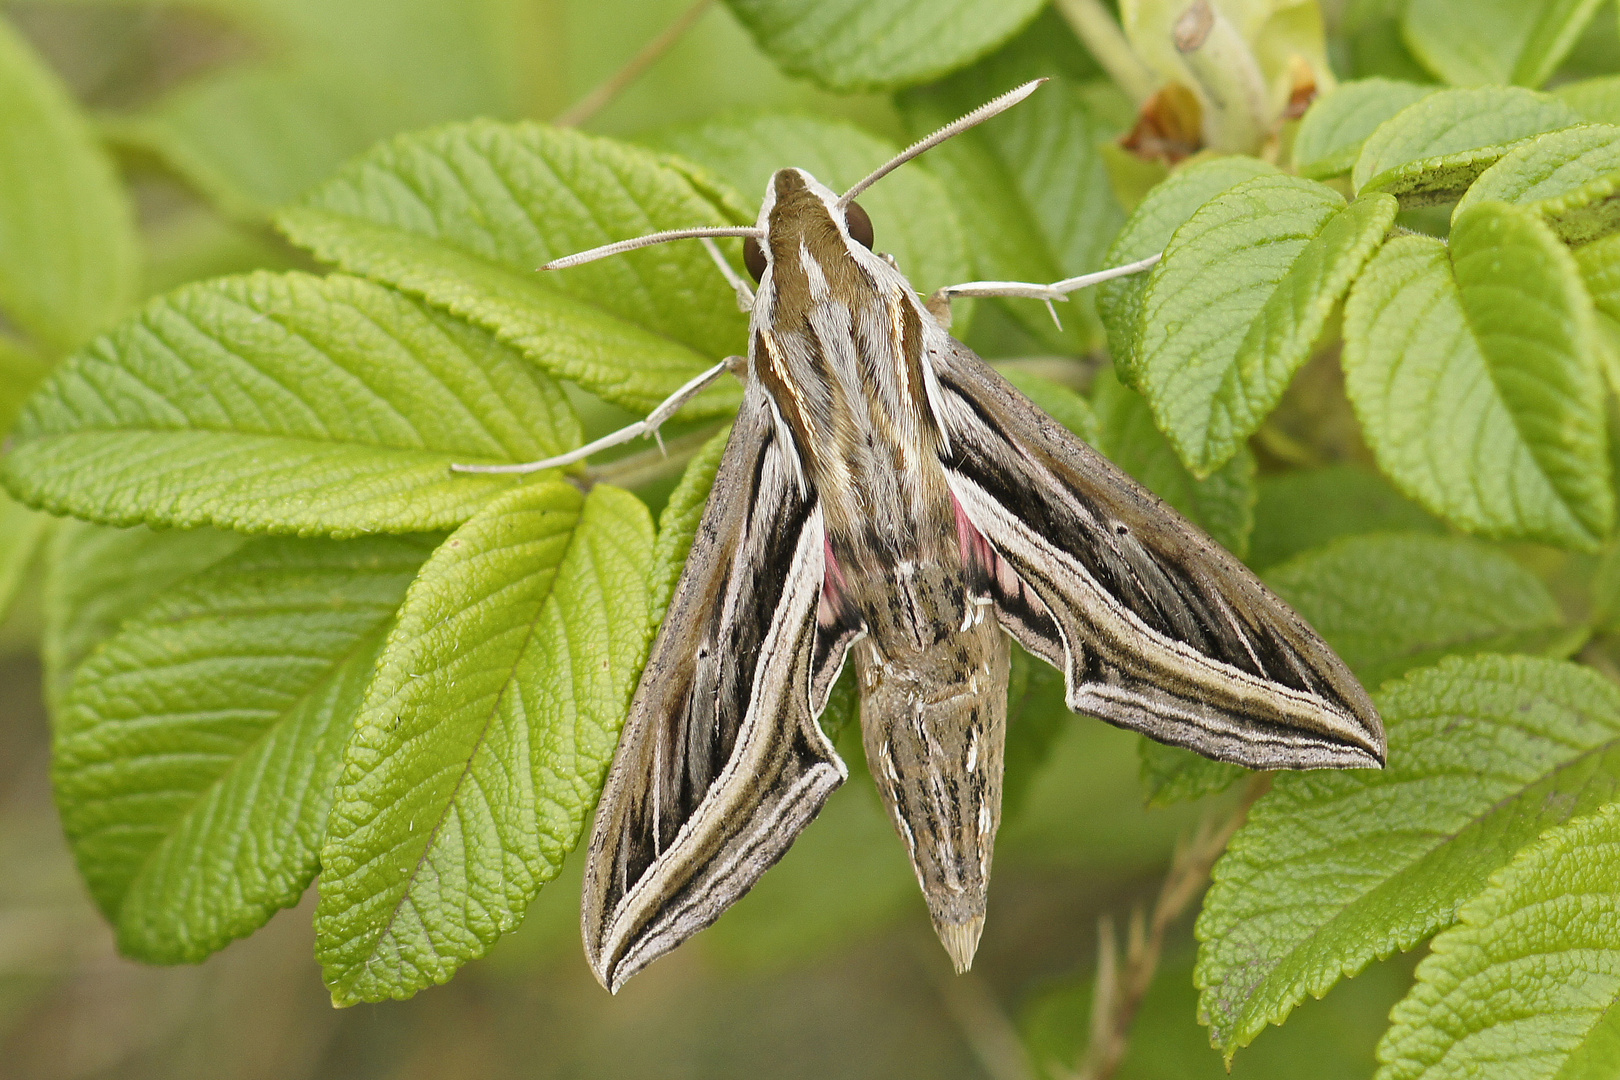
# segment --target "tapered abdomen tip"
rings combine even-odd
[[[935,925],[936,932],[953,962],[957,974],[962,974],[970,970],[984,925],[984,917],[980,915],[965,923]]]

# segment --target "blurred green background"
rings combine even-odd
[[[19,656],[1,667],[0,803],[0,1075],[9,1078],[307,1078],[704,1077],[1015,1077],[1020,1064],[994,1050],[1009,1027],[1016,1029],[1041,1076],[1060,1076],[1084,1045],[1098,917],[1152,901],[1175,839],[1198,811],[1142,808],[1134,736],[1079,717],[1068,726],[999,843],[991,913],[973,975],[958,980],[934,938],[910,869],[868,782],[846,784],[780,865],[721,921],[611,997],[596,984],[583,961],[577,930],[578,861],[540,896],[522,928],[448,984],[407,1001],[333,1010],[312,959],[311,899],[200,966],[167,969],[138,966],[115,955],[110,932],[85,897],[60,835],[47,784],[47,742],[35,664]],[[1366,1077],[1389,1008],[1408,986],[1411,964],[1397,958],[1347,982],[1238,1056],[1233,1077]],[[1224,1076],[1219,1057],[1195,1024],[1190,917],[1176,928],[1121,1077],[1189,1078]]]
[[[905,859],[864,776],[845,786],[776,870],[720,922],[610,998],[584,966],[577,931],[578,859],[491,957],[411,1001],[333,1011],[312,958],[311,899],[197,968],[154,969],[123,961],[81,887],[60,833],[48,786],[48,736],[37,662],[26,646],[38,607],[25,599],[1,631],[0,696],[0,1078],[118,1078],[889,1077],[1062,1077],[1084,1046],[1099,919],[1153,901],[1175,841],[1216,805],[1144,809],[1134,736],[1079,717],[1052,731],[1052,754],[1011,807],[998,849],[991,913],[973,975],[951,977]],[[183,7],[61,1],[0,4],[0,12],[54,67],[107,136],[134,197],[145,247],[144,292],[245,268],[308,265],[265,226],[263,213],[380,136],[470,115],[551,118],[589,93],[691,6],[685,0],[205,0]],[[891,141],[904,141],[900,121],[887,96],[834,96],[778,73],[722,4],[709,4],[688,34],[585,127],[627,137],[739,108],[797,109],[850,120]],[[1389,1007],[1409,985],[1411,962],[1397,958],[1347,982],[1239,1055],[1233,1077],[1366,1077]],[[1121,1076],[1218,1078],[1225,1071],[1194,1017],[1191,914],[1176,926]],[[995,341],[994,313],[985,311],[976,344]]]

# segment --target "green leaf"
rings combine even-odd
[[[1245,552],[1252,527],[1255,496],[1255,461],[1248,449],[1243,447],[1224,465],[1203,481],[1194,477],[1181,462],[1169,442],[1155,426],[1147,402],[1105,371],[1097,377],[1092,399],[1101,429],[1100,451],[1239,557]]]
[[[1530,206],[1569,194],[1593,180],[1603,178],[1620,168],[1620,127],[1606,124],[1580,124],[1527,139],[1482,173],[1452,211],[1454,219],[1473,206],[1486,201],[1501,201]]]
[[[1553,829],[1492,877],[1489,887],[1459,910],[1457,924],[1436,937],[1409,994],[1391,1013],[1392,1025],[1380,1044],[1378,1080],[1413,1080],[1475,1075],[1570,1080],[1612,1076],[1620,1051],[1620,807],[1612,803],[1591,815]]]
[[[1576,249],[1574,255],[1590,297],[1598,310],[1612,319],[1620,319],[1620,235],[1612,235]]]
[[[829,89],[844,92],[891,88],[929,81],[962,67],[1018,32],[1041,8],[1040,0],[944,0],[923,4],[902,0],[827,0],[810,6],[788,0],[727,0],[727,6],[770,57],[788,74],[807,77]]]
[[[1090,445],[1097,446],[1101,439],[1100,424],[1092,405],[1068,387],[1044,377],[1016,369],[1003,369],[1000,373],[1015,387],[1040,408]]]
[[[531,484],[490,503],[435,551],[408,592],[345,752],[322,853],[317,953],[336,1004],[399,998],[444,980],[520,923],[526,907],[576,844],[600,789],[650,638],[653,529],[645,504],[622,490],[598,484],[586,498],[571,485],[553,480]]]
[[[1138,743],[1139,775],[1145,790],[1146,804],[1151,807],[1163,807],[1204,797],[1224,790],[1250,774],[1249,770],[1237,765],[1211,760],[1184,748],[1162,744],[1143,736]]]
[[[841,740],[850,739],[840,747],[847,752],[850,744],[858,745],[860,741],[859,730],[859,698],[853,666],[849,665],[842,671],[830,690],[827,703],[821,715],[817,719],[825,734],[838,746]]]
[[[741,193],[744,204],[755,214],[774,171],[787,166],[802,167],[835,191],[844,191],[898,153],[898,148],[848,123],[792,113],[747,112],[657,132],[641,140],[652,147],[681,156],[712,171]],[[940,287],[967,281],[971,276],[966,241],[943,185],[926,170],[904,167],[861,195],[860,202],[874,223],[878,249],[893,254],[913,284],[925,295]]]
[[[318,870],[318,848],[347,736],[395,610],[431,546],[418,540],[380,537],[344,542],[276,538],[254,541],[164,594],[103,644],[77,671],[55,730],[53,779],[65,830],[93,897],[115,925],[121,952],[151,963],[195,962],[263,925],[277,909],[294,905]]]
[[[1393,224],[1398,206],[1392,197],[1375,195],[1346,206],[1338,193],[1318,182],[1287,176],[1261,176],[1238,184],[1205,203],[1175,234],[1149,278],[1141,301],[1133,375],[1163,429],[1194,476],[1207,476],[1233,457],[1279,401],[1293,375],[1305,361],[1346,291]]]
[[[1453,228],[1450,245],[1424,236],[1403,236],[1386,244],[1363,273],[1347,301],[1344,320],[1346,389],[1382,468],[1404,492],[1431,511],[1465,529],[1482,535],[1527,537],[1584,549],[1593,549],[1611,526],[1614,511],[1606,449],[1603,380],[1597,363],[1593,311],[1572,255],[1534,214],[1504,204],[1491,202],[1465,213]]]
[[[659,518],[656,543],[654,547],[650,583],[652,599],[649,605],[651,624],[655,628],[662,623],[675,588],[684,569],[731,433],[729,426],[708,440],[688,464]]]
[[[1611,75],[1564,84],[1551,91],[1553,95],[1566,103],[1588,121],[1620,125],[1620,75]]]
[[[1464,538],[1423,535],[1380,534],[1346,538],[1302,555],[1267,572],[1265,582],[1316,629],[1366,686],[1375,686],[1417,667],[1431,665],[1447,655],[1489,652],[1535,652],[1565,657],[1581,645],[1585,632],[1568,628],[1552,595],[1535,575],[1498,550]]]
[[[36,353],[20,343],[0,335],[0,432],[9,432],[27,399],[49,372],[51,366]]]
[[[1597,339],[1599,346],[1599,359],[1608,387],[1612,393],[1620,386],[1620,323],[1604,309],[1600,307],[1596,309]],[[1613,441],[1611,437],[1611,464]]]
[[[191,286],[157,300],[60,366],[26,409],[4,469],[13,493],[32,505],[112,524],[211,525],[249,531],[324,533],[340,538],[370,531],[433,531],[464,522],[488,497],[513,485],[511,478],[454,474],[452,462],[531,461],[578,444],[578,426],[561,388],[482,331],[358,278],[259,274]]]
[[[1371,15],[1351,26],[1353,8],[1347,11],[1341,25],[1343,34],[1340,44],[1348,58],[1348,73],[1358,78],[1380,76],[1406,82],[1425,83],[1434,81],[1431,73],[1420,64],[1403,42],[1398,18],[1399,3],[1388,0],[1372,0],[1360,6]]]
[[[48,547],[44,588],[45,628],[42,645],[48,699],[57,710],[78,668],[96,648],[168,590],[226,559],[249,540],[240,534],[210,529],[157,532],[146,528],[114,529],[71,520],[58,523]]]
[[[1124,265],[1164,251],[1177,230],[1205,203],[1242,182],[1278,173],[1275,167],[1252,157],[1237,156],[1214,158],[1186,165],[1151,190],[1123,226],[1103,261],[1108,265]],[[1109,349],[1120,379],[1128,385],[1137,384],[1139,315],[1149,275],[1139,274],[1106,282],[1096,289],[1096,303],[1107,332]]]
[[[1620,543],[1611,540],[1605,547],[1589,582],[1587,592],[1589,603],[1588,622],[1594,634],[1614,634],[1620,631]]]
[[[1344,83],[1315,100],[1305,114],[1296,132],[1291,151],[1298,172],[1305,177],[1321,179],[1342,175],[1351,171],[1367,138],[1383,123],[1407,107],[1435,92],[1436,87],[1376,77]]]
[[[1412,104],[1379,126],[1366,140],[1351,175],[1357,192],[1384,191],[1400,198],[1405,208],[1439,204],[1456,200],[1482,171],[1505,155],[1513,145],[1528,137],[1580,123],[1579,114],[1557,99],[1522,88],[1494,86],[1440,91]]]
[[[147,109],[108,124],[113,139],[155,154],[232,216],[258,219],[332,173],[344,160],[394,132],[472,116],[507,116],[516,112],[523,55],[539,44],[521,32],[518,7],[496,0],[447,4],[436,0],[346,0],[338,4],[281,0],[233,0],[225,9],[257,43],[255,63],[225,68],[184,84]]]
[[[534,271],[547,261],[606,243],[679,227],[733,224],[686,174],[642,149],[610,140],[534,125],[473,121],[400,137],[375,147],[276,218],[291,240],[344,269],[380,280],[481,325],[543,367],[617,404],[647,413],[693,375],[744,346],[746,324],[729,287],[696,241],[671,244],[542,275]],[[721,384],[687,408],[685,415],[720,415],[736,408],[737,387]]]
[[[1460,200],[1453,212],[1453,221],[1475,205],[1492,200],[1523,205],[1541,215],[1564,242],[1578,246],[1620,229],[1620,125],[1583,125],[1541,135],[1522,144],[1484,172]]]
[[[1442,524],[1400,494],[1378,473],[1354,465],[1336,465],[1261,477],[1258,484],[1254,531],[1248,558],[1250,566],[1260,571],[1341,537],[1374,532],[1444,532]]]
[[[901,94],[896,101],[909,134],[919,138],[1031,78],[1051,78],[1034,95],[1005,114],[947,142],[927,154],[928,167],[943,180],[966,232],[974,276],[980,279],[1046,283],[1102,268],[1108,246],[1123,219],[1099,147],[1130,126],[1130,105],[1111,84],[1093,82],[1090,65],[1070,31],[1053,12],[1045,14],[1021,37],[980,63],[940,83]],[[1086,352],[1101,336],[1089,289],[1058,310],[1066,328],[1058,332],[1042,304],[1031,300],[996,301],[1037,339],[1063,352]]]
[[[133,211],[113,168],[63,86],[5,21],[0,19],[0,311],[48,352],[67,352],[119,315],[134,297],[140,263]]]
[[[1200,1011],[1214,1044],[1229,1057],[1310,995],[1320,997],[1340,978],[1354,974],[1374,958],[1410,948],[1451,922],[1459,906],[1485,886],[1491,874],[1548,827],[1614,799],[1620,770],[1620,690],[1590,670],[1566,662],[1523,657],[1452,658],[1387,685],[1374,697],[1389,734],[1389,766],[1382,771],[1280,773],[1218,863],[1198,922]]]
[[[1450,0],[1408,0],[1404,8],[1402,23],[1404,41],[1421,62],[1447,82],[1461,87],[1501,82],[1537,87],[1549,78],[1580,37],[1586,25],[1603,0],[1542,0],[1533,4],[1515,0],[1471,0],[1462,8]]]
[[[4,619],[24,583],[25,578],[50,530],[53,523],[49,517],[27,509],[0,493],[0,620]]]

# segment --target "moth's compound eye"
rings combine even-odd
[[[758,240],[752,237],[748,237],[744,239],[743,252],[745,267],[756,282],[760,281],[766,268],[766,259]]]
[[[846,208],[846,224],[851,237],[870,250],[874,242],[874,229],[870,218],[867,213],[857,202],[851,201]]]

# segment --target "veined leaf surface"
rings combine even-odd
[[[216,526],[248,531],[350,536],[368,531],[417,532],[454,527],[513,479],[451,473],[451,463],[531,461],[579,444],[579,425],[560,387],[485,332],[387,289],[354,278],[259,274],[192,285],[157,300],[60,366],[26,408],[3,474],[16,495],[32,505],[114,525]]]
[[[44,585],[45,624],[41,649],[45,668],[47,701],[57,709],[80,664],[101,644],[168,590],[226,559],[250,539],[242,534],[212,529],[154,531],[144,527],[117,529],[66,519],[53,531],[48,552]]]
[[[1453,220],[1480,203],[1493,200],[1522,204],[1540,214],[1563,240],[1573,245],[1584,244],[1620,229],[1620,126],[1597,124],[1572,127],[1542,135],[1526,142],[1485,171],[1466,193],[1453,211]]]
[[[1217,542],[1241,557],[1246,550],[1253,523],[1256,466],[1253,455],[1246,447],[1240,448],[1223,466],[1200,481],[1184,466],[1171,444],[1155,425],[1147,401],[1106,372],[1099,374],[1093,389],[1093,402],[1100,430],[1100,449],[1118,465],[1211,535]]]
[[[547,370],[626,408],[648,412],[684,382],[719,359],[745,350],[746,319],[738,312],[735,297],[697,241],[685,241],[540,275],[536,269],[553,259],[608,243],[673,228],[739,224],[685,174],[638,146],[540,125],[473,121],[405,135],[374,147],[276,217],[279,226],[296,243],[348,271],[388,283],[483,326]],[[741,391],[721,382],[687,407],[686,415],[720,415],[735,409]]]
[[[1328,186],[1292,176],[1261,176],[1238,184],[1207,201],[1177,230],[1148,278],[1141,302],[1132,369],[1134,381],[1151,405],[1157,422],[1195,476],[1207,476],[1231,458],[1277,404],[1296,370],[1302,365],[1349,286],[1394,222],[1398,204],[1388,196],[1372,195],[1348,205]]]
[[[922,5],[902,0],[835,0],[809,5],[783,0],[726,0],[729,7],[765,51],[788,74],[805,76],[830,89],[844,91],[893,88],[928,81],[966,64],[1013,35],[1040,10],[1039,0],[943,0]]]
[[[152,963],[195,962],[262,925],[278,909],[295,903],[318,869],[319,844],[348,733],[392,616],[431,545],[415,539],[378,537],[346,542],[275,538],[255,541],[165,593],[103,644],[76,672],[56,728],[53,777],[65,829],[92,894],[116,927],[122,952]]]
[[[1590,550],[1610,529],[1614,515],[1592,304],[1574,259],[1545,223],[1528,210],[1490,202],[1460,217],[1447,244],[1425,236],[1402,236],[1386,244],[1360,277],[1347,300],[1344,324],[1346,389],[1384,470],[1404,492],[1439,516],[1481,535],[1527,537]]]
[[[1107,265],[1123,265],[1163,252],[1178,229],[1206,202],[1242,182],[1278,173],[1275,167],[1252,157],[1230,156],[1189,164],[1152,188],[1121,229],[1104,260]],[[1120,379],[1128,385],[1138,386],[1140,313],[1149,275],[1139,274],[1108,281],[1097,287],[1096,304],[1107,331],[1109,349]]]
[[[1497,549],[1464,538],[1421,535],[1377,534],[1346,538],[1272,568],[1265,576],[1266,582],[1318,632],[1368,687],[1374,687],[1411,669],[1432,664],[1448,654],[1535,652],[1566,657],[1584,642],[1585,632],[1567,626],[1552,595],[1537,577]]]
[[[1452,922],[1459,907],[1544,829],[1614,800],[1620,773],[1620,690],[1591,670],[1560,661],[1520,657],[1452,658],[1386,686],[1374,696],[1389,735],[1389,766],[1381,771],[1279,773],[1221,859],[1197,925],[1202,1019],[1228,1058],[1310,995],[1318,996],[1377,957],[1407,949]]]
[[[1410,105],[1435,92],[1437,87],[1378,77],[1343,83],[1314,101],[1301,121],[1292,146],[1292,157],[1301,175],[1311,178],[1322,179],[1347,173],[1353,168],[1362,146],[1377,127]]]
[[[1430,955],[1418,968],[1416,985],[1392,1013],[1393,1024],[1380,1043],[1378,1080],[1423,1080],[1488,1074],[1535,1080],[1594,1078],[1611,1074],[1620,1055],[1620,861],[1620,804],[1611,803],[1595,813],[1552,829],[1491,879],[1490,885],[1459,911],[1457,924],[1434,939]]]
[[[346,748],[321,854],[317,953],[336,1004],[404,997],[446,979],[520,922],[529,903],[575,846],[599,792],[651,635],[652,522],[644,504],[621,490],[598,484],[587,498],[569,483],[535,482],[493,501],[439,546],[409,590]]]
[[[1556,98],[1517,87],[1487,86],[1444,90],[1422,98],[1380,125],[1365,141],[1351,174],[1357,192],[1384,191],[1401,198],[1403,206],[1433,205],[1456,200],[1482,171],[1505,155],[1516,143],[1529,137],[1579,123],[1580,115]]]

